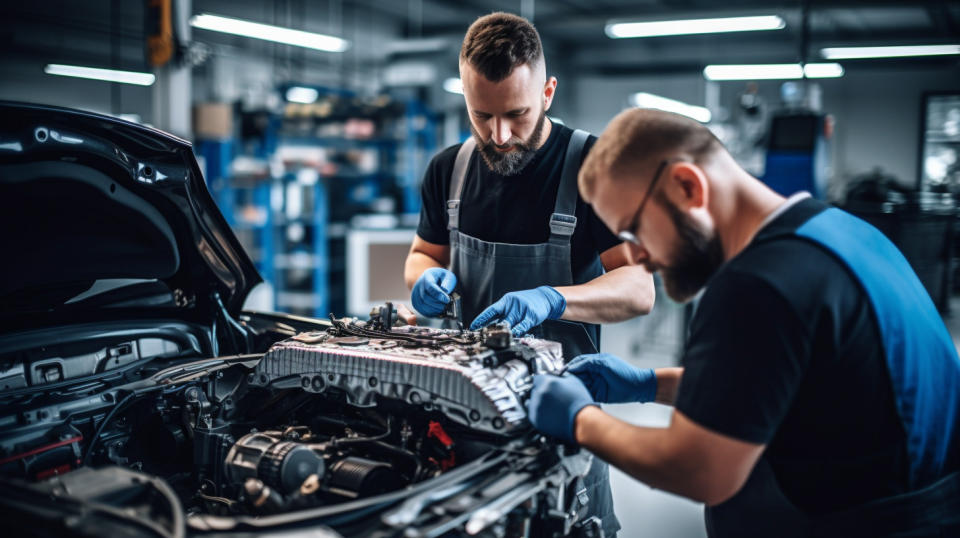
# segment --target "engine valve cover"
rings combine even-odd
[[[428,410],[438,410],[450,419],[477,430],[502,435],[514,435],[530,428],[522,401],[529,392],[533,373],[559,372],[563,365],[561,345],[557,342],[527,337],[511,339],[508,329],[496,326],[478,331],[463,331],[405,326],[384,329],[382,324],[349,318],[332,319],[333,326],[329,331],[302,333],[272,346],[251,375],[250,384],[264,386],[299,386],[307,391],[319,393],[334,388],[344,392],[349,403],[358,406],[374,406],[378,397],[401,400]]]

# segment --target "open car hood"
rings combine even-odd
[[[137,311],[180,317],[201,316],[222,303],[231,314],[237,315],[249,290],[262,280],[208,193],[190,143],[164,132],[103,115],[58,107],[0,101],[0,248],[5,257],[0,270],[0,318],[14,325],[34,325],[66,318],[90,320],[114,318]]]

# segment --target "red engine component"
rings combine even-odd
[[[0,459],[0,466],[13,462],[36,456],[64,446],[75,444],[74,453],[79,456],[79,444],[83,439],[83,435],[77,435],[49,444],[40,446],[24,452]],[[80,464],[80,459],[78,458],[74,461],[60,464],[50,468],[37,471],[34,476],[36,480],[41,480],[56,475],[68,472]]]
[[[440,423],[435,421],[430,421],[428,427],[427,437],[436,439],[444,448],[448,455],[447,457],[440,460],[433,458],[428,459],[439,465],[442,471],[446,471],[456,465],[456,458],[453,449],[454,441],[444,429]]]

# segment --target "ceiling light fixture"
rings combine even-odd
[[[846,59],[885,58],[927,56],[954,55],[960,54],[960,44],[948,44],[944,45],[885,46],[865,47],[833,47],[821,49],[821,54],[824,58],[833,60]]]
[[[285,93],[285,97],[287,101],[296,103],[309,104],[313,103],[318,99],[319,93],[316,89],[307,87],[293,86],[288,89]]]
[[[836,63],[809,63],[804,65],[804,74],[806,78],[838,78],[843,76],[844,70],[840,64]]]
[[[387,42],[384,48],[386,55],[397,54],[411,54],[439,52],[448,49],[451,44],[449,40],[444,38],[414,38],[410,39],[399,39]]]
[[[210,14],[202,14],[191,17],[190,24],[194,27],[224,33],[329,52],[345,52],[350,46],[349,41],[329,35],[298,30]]]
[[[55,64],[48,64],[44,69],[45,73],[55,75],[106,81],[144,86],[151,86],[155,81],[155,75],[151,73],[116,70],[71,65]]]
[[[683,102],[644,92],[640,92],[631,95],[631,101],[634,106],[641,108],[651,108],[675,113],[689,117],[703,123],[708,123],[712,116],[710,110],[705,107],[691,105]]]
[[[605,28],[607,36],[614,39],[664,36],[737,32],[771,30],[781,29],[785,27],[785,22],[781,17],[774,15],[759,16],[714,18],[635,22],[608,22]]]
[[[443,84],[443,89],[448,92],[458,94],[463,94],[463,88],[461,79],[456,77],[452,77],[446,79]]]
[[[704,77],[710,80],[720,81],[729,80],[777,80],[809,78],[835,78],[843,76],[844,72],[843,68],[840,64],[832,63],[811,63],[802,67],[798,64],[757,64],[735,65],[709,65],[703,69]]]

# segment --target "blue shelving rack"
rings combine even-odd
[[[376,198],[396,194],[396,213],[415,214],[420,210],[420,179],[437,146],[436,117],[423,103],[415,99],[395,98],[393,102],[405,105],[401,114],[378,119],[390,128],[369,139],[283,134],[284,119],[277,115],[270,116],[261,138],[242,141],[230,140],[200,140],[195,145],[195,152],[204,159],[207,184],[231,227],[244,238],[250,255],[264,279],[274,285],[274,309],[323,318],[331,312],[342,313],[346,307],[345,239],[350,217],[366,210]],[[377,170],[371,173],[345,165],[335,173],[319,177],[315,183],[306,186],[296,179],[296,165],[279,178],[247,178],[240,183],[230,176],[231,164],[239,153],[268,161],[281,148],[288,145],[322,147],[345,152],[356,149],[377,151]],[[313,204],[306,213],[287,219],[287,190],[294,181],[309,194]],[[303,225],[305,233],[302,239],[294,242],[287,235],[291,225]],[[351,92],[327,88],[317,88],[323,95],[354,96]],[[243,210],[252,204],[264,212],[252,220]]]
[[[304,185],[297,182],[296,172],[287,172],[277,184],[285,191],[292,185],[310,194],[306,197],[312,205],[310,211],[292,218],[288,217],[287,204],[291,202],[286,196],[274,218],[273,225],[277,239],[278,251],[274,257],[275,272],[273,280],[276,291],[276,302],[279,310],[326,319],[331,312],[329,275],[330,271],[329,238],[329,213],[330,203],[327,180],[321,177],[314,185]],[[286,236],[287,226],[302,226],[304,230],[303,239],[293,240]],[[300,278],[292,278],[291,274],[298,272]]]
[[[248,253],[264,280],[271,283],[275,282],[274,247],[275,232],[273,222],[273,215],[270,209],[270,182],[266,180],[259,181],[250,189],[239,189],[230,176],[230,164],[235,156],[235,143],[231,140],[199,140],[194,145],[194,152],[203,159],[205,166],[204,173],[207,186],[230,227],[237,232],[251,231],[255,245],[247,245]],[[249,221],[241,218],[238,214],[238,200],[239,196],[250,196],[252,205],[265,209],[265,218],[259,221]]]
[[[406,129],[404,140],[404,168],[403,173],[400,177],[400,184],[403,194],[403,213],[419,213],[421,204],[419,188],[422,175],[429,160],[437,150],[436,121],[435,114],[426,107],[424,103],[418,100],[411,99],[406,101],[405,106],[404,124]]]

